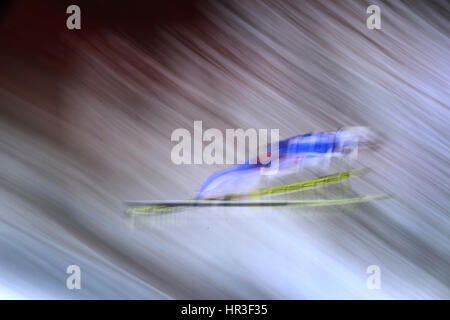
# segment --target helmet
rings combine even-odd
[[[336,144],[337,150],[342,152],[347,153],[357,147],[360,149],[362,148],[371,147],[375,146],[379,144],[379,139],[377,134],[373,130],[368,127],[362,126],[353,126],[351,127],[344,127],[340,129],[336,132]]]

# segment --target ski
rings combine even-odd
[[[214,200],[171,200],[163,201],[159,200],[151,201],[139,201],[129,202],[129,205],[140,205],[140,206],[128,209],[125,213],[130,214],[144,214],[154,212],[166,211],[184,207],[254,207],[277,206],[327,206],[344,205],[386,199],[392,197],[389,195],[373,195],[371,196],[365,195],[363,196],[357,196],[349,198],[331,199],[298,200]]]
[[[328,199],[306,200],[245,200],[247,199],[258,198],[270,195],[279,195],[311,189],[327,185],[341,182],[352,178],[359,177],[369,172],[370,168],[362,168],[360,169],[346,170],[335,174],[308,180],[301,181],[289,184],[263,188],[255,189],[245,193],[227,195],[226,200],[218,199],[211,199],[173,200],[125,201],[125,204],[133,207],[128,209],[125,213],[130,214],[142,212],[164,212],[173,210],[176,208],[187,207],[224,206],[275,206],[298,205],[310,206],[313,205],[333,205],[356,200],[361,202],[361,197],[346,199]]]
[[[301,191],[315,188],[344,181],[351,178],[360,177],[364,175],[371,170],[368,168],[360,168],[362,169],[345,170],[335,174],[317,178],[297,182],[289,184],[263,188],[255,189],[247,193],[242,194],[230,195],[228,199],[245,198],[250,198],[261,197],[269,195],[278,195]]]

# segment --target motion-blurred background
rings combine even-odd
[[[0,298],[62,299],[121,298],[158,299],[222,298],[271,299],[334,298],[449,299],[450,272],[449,167],[449,90],[450,80],[449,3],[445,1],[170,1],[94,1],[3,1],[0,26]],[[362,155],[360,163],[373,169],[367,180],[383,192],[396,195],[393,199],[342,208],[312,209],[194,209],[154,219],[127,219],[124,214],[123,199],[189,199],[209,174],[223,167],[202,165],[174,165],[170,159],[172,130],[180,127],[192,130],[193,120],[202,120],[204,128],[280,128],[280,139],[312,131],[335,130],[344,125],[368,125],[383,134],[384,144],[380,150]],[[66,29],[66,7],[74,3],[81,7],[81,30]],[[81,290],[66,289],[66,267],[73,264],[81,266]],[[368,30],[366,8],[372,3],[381,7],[381,30]],[[368,290],[366,267],[377,264],[381,270],[381,290]]]

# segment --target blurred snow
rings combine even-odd
[[[367,1],[213,1],[195,4],[195,19],[156,23],[149,32],[134,37],[119,28],[100,28],[95,32],[75,36],[64,31],[49,53],[43,49],[38,55],[16,54],[8,47],[0,46],[0,131],[0,221],[0,298],[62,299],[101,298],[172,299],[316,299],[449,299],[450,268],[449,169],[449,46],[448,2],[369,2],[381,6],[382,30],[370,30],[365,26]],[[193,197],[203,181],[212,173],[227,166],[189,165],[175,166],[170,160],[172,130],[182,127],[192,131],[193,120],[202,120],[204,128],[279,128],[282,139],[305,132],[333,130],[346,125],[368,125],[384,135],[385,142],[380,150],[361,154],[360,165],[374,169],[364,182],[396,197],[385,201],[342,207],[314,208],[199,208],[151,218],[127,219],[124,214],[123,199],[187,199]],[[71,263],[81,266],[83,290],[66,290],[66,270]],[[382,269],[381,290],[366,289],[366,267],[376,264]],[[12,35],[32,38],[33,30]],[[21,6],[13,6],[13,10],[20,18]]]

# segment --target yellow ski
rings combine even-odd
[[[182,207],[219,206],[280,206],[293,205],[318,206],[335,205],[368,201],[381,199],[382,196],[361,196],[343,199],[327,199],[305,200],[252,200],[234,200],[237,199],[248,199],[257,198],[269,195],[278,195],[305,190],[340,182],[356,177],[360,177],[371,170],[367,168],[361,168],[363,169],[346,170],[336,174],[318,178],[282,185],[271,187],[256,189],[244,194],[232,194],[225,197],[227,200],[214,199],[194,200],[174,200],[164,201],[160,200],[152,201],[125,201],[126,205],[134,206],[126,211],[127,214],[135,214],[155,212],[167,212]]]

